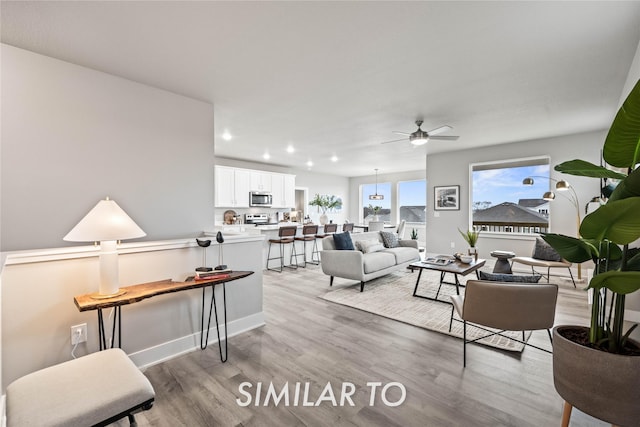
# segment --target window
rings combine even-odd
[[[419,223],[424,224],[426,221],[426,195],[427,190],[426,179],[413,181],[402,181],[398,182],[398,197],[399,221],[405,220],[408,223]]]
[[[381,221],[391,222],[391,183],[378,183],[376,192],[376,184],[364,184],[360,186],[361,194],[362,222],[367,223],[372,219],[374,214],[372,209],[369,208],[370,205],[374,207],[379,205],[381,208],[378,213],[379,219]],[[369,195],[377,194],[385,196],[383,200],[370,200]]]
[[[484,231],[508,233],[537,233],[548,230],[549,220],[549,202],[543,199],[543,194],[549,190],[551,181],[549,177],[549,158],[545,157],[476,164],[471,164],[471,217],[473,226]],[[533,178],[533,185],[524,185],[523,180],[528,177]]]

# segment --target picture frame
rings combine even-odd
[[[460,210],[460,185],[451,185],[449,186],[434,186],[434,210],[438,211],[445,210]]]

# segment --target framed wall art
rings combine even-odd
[[[453,185],[451,186],[438,186],[434,187],[434,209],[438,211],[441,210],[459,210],[460,208],[459,200],[460,194],[460,185]]]

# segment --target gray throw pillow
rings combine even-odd
[[[533,251],[532,258],[548,261],[562,261],[562,257],[556,252],[554,248],[541,238],[537,236],[535,246]]]
[[[337,233],[333,234],[334,243],[337,250],[353,250],[355,249],[349,232],[342,233]]]
[[[520,275],[506,274],[490,273],[479,270],[478,273],[478,277],[482,280],[492,281],[507,282],[530,283],[538,283],[542,275]]]
[[[384,247],[389,248],[391,248],[400,247],[397,233],[391,232],[380,231],[381,236],[383,241]]]

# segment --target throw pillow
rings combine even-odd
[[[530,283],[538,283],[542,275],[520,275],[506,274],[490,273],[479,270],[478,273],[478,277],[482,280],[492,281],[507,282]]]
[[[337,250],[354,250],[354,246],[349,231],[342,233],[337,233],[333,234],[334,243]]]
[[[399,247],[399,242],[397,233],[391,232],[380,231],[381,236],[383,241],[384,247],[389,248]]]
[[[384,248],[380,242],[376,239],[372,239],[366,240],[358,240],[354,242],[356,249],[357,249],[364,253],[374,252],[375,251],[384,249]],[[377,246],[381,247],[379,249],[375,249],[376,245]],[[376,250],[371,250],[371,248],[373,248]]]
[[[548,261],[562,261],[562,257],[556,252],[554,248],[541,238],[537,236],[532,258]]]

